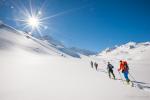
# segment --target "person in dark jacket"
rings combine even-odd
[[[107,67],[109,78],[111,78],[111,73],[114,79],[115,79],[115,76],[113,72],[113,68],[114,68],[112,64],[109,63],[111,62],[108,62]]]
[[[91,66],[93,69],[93,61],[91,61]]]
[[[95,61],[94,65],[96,70],[98,69],[98,65]]]

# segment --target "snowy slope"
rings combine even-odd
[[[72,48],[68,47],[67,47],[59,41],[55,39],[51,36],[47,35],[46,35],[42,37],[34,36],[41,40],[43,40],[49,43],[55,47],[57,47],[57,49],[59,49],[63,51],[64,52],[70,52],[70,54],[76,53],[76,54],[88,56],[90,55],[94,55],[98,53],[89,50],[77,48],[78,47],[70,47]]]
[[[77,57],[79,58],[80,56],[74,52],[69,51],[68,49],[60,45],[61,46],[57,45],[57,46],[52,43],[45,41],[40,40],[33,37],[28,34],[27,34],[24,32],[18,31],[9,26],[2,24],[0,26],[0,42],[1,40],[0,48],[4,48],[3,49],[7,48],[11,49],[15,48],[16,49],[20,49],[32,52],[33,53],[49,54],[55,56],[68,56]]]
[[[98,57],[101,57],[113,59],[117,59],[120,60],[118,59],[133,60],[142,60],[147,59],[147,61],[150,57],[145,55],[149,54],[147,55],[149,55],[150,49],[150,42],[137,43],[133,42],[130,42],[124,45],[118,46],[113,47],[115,48],[108,48],[100,53],[99,52]]]
[[[107,74],[101,71],[101,69],[105,70],[105,64],[102,59],[96,57],[90,58],[85,56],[80,59],[74,58],[64,53],[68,57],[63,57],[59,56],[62,52],[55,48],[50,44],[46,42],[41,41],[35,38],[26,36],[26,34],[22,34],[14,29],[6,27],[2,25],[0,27],[0,100],[101,100],[131,100],[149,100],[150,96],[150,92],[145,91],[125,85],[120,81],[115,81],[108,78]],[[97,72],[93,69],[91,67],[89,62],[91,59],[96,61],[100,64],[99,67],[99,71]],[[141,77],[141,81],[144,81],[143,77]],[[149,73],[145,72],[144,75],[146,74],[149,75]],[[142,68],[138,67],[139,71]],[[150,82],[150,79],[145,81]],[[139,72],[138,75],[142,75]],[[119,76],[116,74],[117,78]]]
[[[130,69],[130,74],[133,75],[129,77],[134,81],[138,81],[142,83],[150,83],[149,73],[150,71],[150,60],[149,62],[150,58],[150,42],[137,43],[133,42],[129,42],[129,43],[119,46],[115,46],[114,48],[107,49],[98,54],[98,56],[92,57],[95,59],[99,61],[104,61],[101,63],[104,63],[106,65],[109,60],[115,67],[115,73],[118,73],[117,70],[119,67],[119,61],[122,60],[126,60],[128,62]],[[150,85],[146,84],[149,85],[144,87],[148,87],[145,89],[149,89],[150,87]]]
[[[44,40],[56,46],[66,47],[61,43],[61,42],[55,39],[51,36],[50,35],[46,35],[42,37],[43,38],[36,37],[42,40]]]

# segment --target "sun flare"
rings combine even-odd
[[[40,21],[39,20],[37,17],[31,17],[27,19],[27,24],[34,28],[39,26]]]
[[[20,22],[23,27],[23,31],[24,30],[31,33],[32,34],[33,32],[38,33],[42,36],[42,32],[43,30],[52,29],[49,25],[50,21],[49,23],[50,19],[51,19],[62,15],[70,12],[75,11],[84,7],[71,9],[64,11],[48,16],[44,16],[47,15],[45,11],[44,13],[45,6],[43,5],[46,3],[41,3],[43,4],[39,7],[35,7],[37,6],[32,5],[32,0],[29,0],[29,7],[24,6],[26,5],[19,6],[19,4],[17,8],[19,9],[19,14],[16,14],[21,16],[16,16],[15,21]]]

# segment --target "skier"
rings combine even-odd
[[[98,68],[98,65],[95,61],[94,65],[97,71]]]
[[[93,69],[93,61],[91,61],[91,66]]]
[[[118,70],[119,72],[121,70],[124,75],[125,78],[127,83],[129,84],[130,80],[128,76],[129,72],[129,68],[127,62],[125,61],[120,60],[120,66]]]
[[[109,78],[111,78],[111,73],[114,79],[115,79],[115,74],[114,76],[113,70],[114,66],[111,64],[109,63],[111,62],[108,62],[107,67]]]

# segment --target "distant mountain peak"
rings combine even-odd
[[[108,56],[114,55],[112,56],[126,55],[132,53],[134,53],[135,50],[138,54],[139,53],[142,51],[142,52],[146,50],[145,49],[146,47],[150,47],[150,42],[143,42],[139,43],[133,42],[128,42],[128,43],[118,46],[116,46],[112,48],[107,48],[98,54],[98,56],[103,56],[110,55]]]
[[[132,49],[136,48],[137,43],[135,42],[129,42],[124,45],[121,46],[124,47],[128,49]]]
[[[87,55],[85,56],[94,55],[98,53],[96,52],[84,49],[82,49],[75,47],[71,47],[70,49],[75,52],[79,53],[80,54]]]

